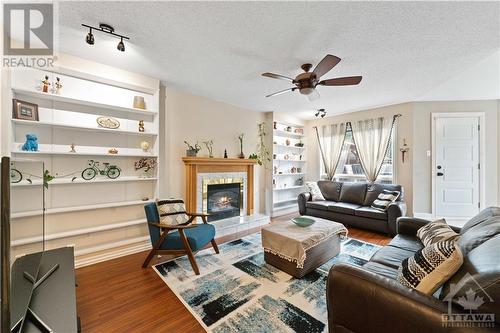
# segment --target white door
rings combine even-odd
[[[433,175],[435,184],[435,216],[444,217],[471,217],[479,211],[480,196],[479,171],[479,117],[452,117],[435,115],[435,155]]]

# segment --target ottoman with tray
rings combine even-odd
[[[343,224],[320,218],[308,216],[306,217],[314,220],[313,224],[302,228],[291,221],[287,221],[273,224],[262,229],[261,233],[262,237],[262,244],[264,248],[264,258],[267,263],[295,277],[300,278],[312,271],[335,256],[340,252],[340,237],[347,235],[347,230]]]

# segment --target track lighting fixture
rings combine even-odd
[[[89,32],[86,37],[86,43],[90,45],[94,45],[95,41],[94,39],[94,35],[92,33],[93,29],[116,37],[120,38],[120,42],[118,43],[117,48],[119,51],[124,52],[125,50],[125,46],[123,40],[126,39],[128,40],[130,38],[125,36],[114,33],[114,28],[107,24],[101,23],[100,22],[99,27],[95,27],[84,24],[81,25],[89,29]]]
[[[324,108],[320,109],[318,109],[315,114],[315,117],[319,118],[318,117],[324,118],[325,117],[327,112],[326,112]]]

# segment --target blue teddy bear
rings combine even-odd
[[[25,151],[38,151],[38,143],[37,136],[34,134],[26,134],[26,141],[22,147],[22,150]]]

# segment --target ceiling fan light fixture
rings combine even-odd
[[[303,88],[299,89],[299,92],[304,95],[307,95],[312,94],[315,89],[311,87],[305,87],[307,88]]]

